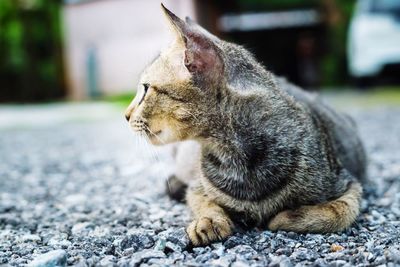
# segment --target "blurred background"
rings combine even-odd
[[[58,100],[121,99],[134,93],[140,71],[169,43],[170,37],[158,0],[0,0],[0,102],[38,102]],[[356,89],[380,88],[378,92],[389,91],[396,94],[400,75],[400,1],[396,0],[221,0],[165,0],[164,4],[181,17],[190,16],[210,31],[220,37],[243,45],[254,53],[267,68],[310,90],[330,89],[336,92],[350,87]]]
[[[91,266],[136,266],[142,263],[165,266],[206,264],[229,265],[233,259],[245,267],[244,259],[267,260],[271,266],[280,258],[284,265],[291,266],[290,257],[294,266],[316,262],[322,266],[342,266],[348,258],[349,265],[372,266],[399,266],[400,260],[400,44],[400,0],[109,0],[0,0],[0,265],[21,266],[62,266],[66,265]],[[361,205],[362,213],[355,227],[344,234],[298,236],[277,234],[277,243],[268,242],[276,235],[267,234],[234,236],[226,245],[190,252],[180,246],[186,231],[168,232],[176,241],[167,241],[163,235],[172,228],[183,230],[190,217],[186,207],[169,200],[165,193],[166,179],[177,170],[172,157],[173,146],[155,147],[132,133],[123,112],[134,96],[140,72],[170,43],[172,37],[160,6],[161,1],[171,10],[182,18],[188,15],[217,36],[245,46],[270,70],[311,91],[316,91],[334,107],[351,115],[356,122],[368,155],[371,186],[365,187],[366,196]],[[333,243],[346,250],[330,253]],[[239,257],[220,256],[231,251]],[[294,246],[296,240],[303,244]]]

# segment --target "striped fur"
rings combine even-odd
[[[181,192],[187,186],[186,200],[195,218],[186,230],[194,245],[202,245],[225,238],[233,232],[235,223],[249,227],[266,226],[273,230],[284,230],[300,232],[331,232],[340,231],[351,225],[358,215],[363,182],[366,176],[366,157],[354,123],[350,118],[333,110],[314,95],[306,92],[269,72],[255,60],[251,53],[239,46],[219,39],[192,22],[185,22],[164,8],[165,13],[176,37],[174,43],[146,68],[141,77],[139,93],[126,111],[126,116],[134,130],[147,134],[151,142],[157,145],[179,141],[187,141],[177,144],[176,157],[177,169],[171,181],[176,188],[170,188],[169,195],[182,198]]]

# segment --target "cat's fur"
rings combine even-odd
[[[235,223],[241,223],[248,226],[266,226],[272,230],[285,230],[299,232],[330,232],[343,230],[354,222],[358,214],[362,191],[361,182],[365,179],[366,159],[354,122],[349,118],[332,110],[316,97],[275,76],[258,63],[248,51],[237,45],[220,40],[190,20],[183,21],[163,7],[166,15],[176,35],[176,41],[145,69],[141,77],[141,89],[125,113],[133,129],[146,133],[154,145],[189,140],[196,141],[180,145],[177,152],[177,172],[173,179],[182,190],[189,183],[186,195],[187,203],[194,213],[194,221],[186,228],[193,245],[201,245],[225,238],[231,234]],[[173,189],[174,193],[181,196],[183,191]]]

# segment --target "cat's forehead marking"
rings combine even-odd
[[[153,61],[145,70],[142,74],[141,79],[141,83],[148,83],[152,85],[156,85],[161,86],[165,84],[171,84],[178,83],[183,81],[187,81],[191,76],[189,72],[184,65],[183,61],[184,59],[184,49],[177,41],[165,50],[166,51],[161,52],[160,56]]]

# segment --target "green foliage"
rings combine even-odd
[[[329,98],[330,102],[336,107],[342,109],[348,109],[348,107],[373,108],[383,106],[391,106],[398,107],[400,104],[400,87],[377,87],[370,90],[357,92],[353,90],[349,91],[344,90],[339,94],[335,94]]]
[[[0,90],[0,101],[32,101],[50,99],[58,97],[63,94],[63,81],[62,69],[60,12],[61,0],[0,0],[0,83],[2,90]]]
[[[115,104],[120,107],[126,108],[131,102],[134,99],[135,95],[134,93],[130,94],[124,94],[112,96],[108,96],[100,98],[100,100]]]
[[[335,24],[328,28],[328,38],[327,42],[328,46],[328,51],[322,61],[323,84],[331,86],[340,85],[346,83],[348,79],[347,62],[346,49],[347,39],[347,35],[350,22],[355,6],[356,0],[336,0],[336,4],[339,9],[341,19]]]

